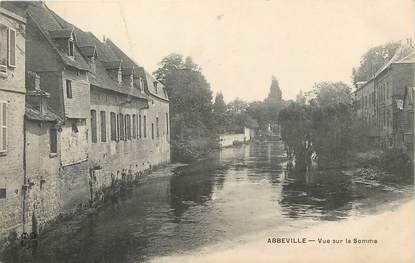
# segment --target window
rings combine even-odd
[[[136,139],[137,137],[137,122],[136,118],[137,118],[135,114],[132,115],[133,117],[132,116],[133,120],[133,138]]]
[[[122,71],[120,67],[118,70],[117,80],[118,78],[118,84],[122,84]]]
[[[158,89],[157,82],[155,81],[153,82],[156,94],[158,94]]]
[[[53,128],[51,129],[50,130],[50,153],[52,153],[56,154],[57,152],[57,129]]]
[[[125,125],[123,113],[122,115],[120,112],[119,117],[119,140],[125,140],[125,132],[124,134],[125,129],[124,125]]]
[[[66,92],[67,98],[72,98],[72,84],[71,80],[66,80]]]
[[[96,71],[96,67],[95,58],[93,55],[90,59],[90,67],[93,73],[97,72]]]
[[[116,137],[116,141],[119,141],[120,139],[120,128],[121,130],[120,125],[120,116],[118,113],[116,120],[116,128],[117,130],[116,135],[117,133]]]
[[[8,53],[8,49],[7,44],[8,46],[8,31],[6,26],[0,24],[0,66],[7,66]],[[4,67],[4,69],[7,69],[7,67]]]
[[[72,38],[72,36],[69,40],[68,45],[68,56],[73,57],[74,57],[74,42]]]
[[[159,119],[160,118],[156,117],[156,136],[159,137],[160,137],[159,128]]]
[[[143,122],[144,137],[145,138],[147,138],[147,129],[146,124],[147,124],[146,120],[146,116],[144,114],[143,120],[144,124]]]
[[[138,124],[139,128],[138,126],[139,132],[139,137],[141,140],[142,136],[141,121],[141,113],[139,116],[139,126]]]
[[[6,153],[7,149],[7,138],[8,136],[7,131],[8,133],[7,124],[8,113],[7,108],[7,103],[5,102],[0,102],[0,153]]]
[[[106,113],[105,111],[101,111],[100,114],[100,118],[101,124],[100,129],[101,127],[101,142],[105,142],[107,141],[106,138],[107,137],[106,134]]]
[[[142,77],[140,77],[139,80],[140,90],[142,94],[144,91],[144,82]]]
[[[125,122],[126,138],[127,140],[131,140],[131,117],[128,113],[125,118]]]
[[[15,53],[16,45],[16,31],[12,29],[9,29],[8,34],[8,65],[11,67],[15,67],[16,65],[16,51]]]
[[[92,143],[96,143],[97,141],[97,121],[96,112],[95,110],[91,110],[91,137]]]
[[[6,188],[0,188],[0,199],[6,199]]]
[[[151,137],[154,141],[154,123],[151,123]]]
[[[168,136],[169,132],[169,118],[168,113],[165,114],[166,120],[166,133]]]
[[[110,115],[110,121],[111,137],[111,141],[116,141],[116,133],[117,129],[116,124],[116,114],[113,112],[111,112]]]

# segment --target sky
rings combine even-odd
[[[156,70],[161,59],[172,52],[192,57],[195,63],[199,64],[214,93],[222,92],[227,102],[239,98],[247,101],[262,100],[268,95],[272,74],[278,79],[284,99],[294,99],[299,90],[307,91],[311,89],[314,83],[321,81],[343,81],[351,85],[351,69],[359,65],[360,58],[367,49],[387,42],[405,39],[414,35],[414,0],[235,0],[95,0],[87,0],[79,1],[66,0],[62,1],[46,1],[47,6],[73,24],[86,31],[90,31],[100,38],[107,36],[136,61],[150,72]]]

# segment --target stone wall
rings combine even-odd
[[[96,110],[97,120],[97,142],[92,142],[92,134],[90,121],[88,124],[90,128],[89,137],[89,166],[91,170],[91,179],[93,184],[94,192],[98,190],[109,186],[112,180],[120,180],[127,174],[134,174],[148,170],[153,167],[170,161],[169,133],[167,135],[166,112],[168,115],[169,107],[168,103],[155,98],[148,103],[142,99],[132,98],[125,95],[93,87],[91,90],[91,110]],[[136,132],[133,131],[133,122],[131,119],[131,139],[121,140],[112,140],[111,135],[111,123],[110,118],[111,112],[115,113],[118,119],[120,112],[124,116],[128,114],[131,118],[136,117]],[[106,134],[105,141],[101,141],[101,111],[105,112],[106,120]],[[156,118],[159,117],[159,136],[157,136]],[[147,123],[146,126],[147,131],[144,133],[144,115]],[[152,123],[154,128],[154,139],[152,139]],[[141,115],[141,134],[140,131],[139,118]]]
[[[22,222],[22,204],[23,196],[22,187],[24,183],[23,158],[23,123],[25,103],[25,37],[24,39],[25,29],[24,20],[20,18],[16,18],[14,14],[0,8],[0,24],[12,29],[16,30],[16,67],[7,67],[7,71],[0,74],[0,101],[7,104],[7,151],[0,153],[0,187],[2,194],[0,200],[0,238],[9,231],[14,229],[21,230]]]

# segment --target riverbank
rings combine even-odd
[[[178,262],[183,263],[187,262],[198,263],[224,262],[229,263],[260,262],[267,263],[282,262],[286,263],[295,262],[307,262],[312,263],[335,262],[339,263],[362,262],[387,263],[391,262],[400,263],[413,262],[414,258],[413,246],[414,242],[414,201],[410,200],[397,207],[392,206],[380,214],[363,217],[353,217],[343,221],[325,222],[294,233],[274,233],[272,230],[253,236],[248,243],[232,245],[231,242],[210,247],[198,252],[184,255],[175,255],[152,260],[153,263],[173,263]],[[304,244],[292,244],[272,243],[272,238],[304,238],[317,240],[313,242],[308,242]],[[325,240],[343,240],[341,244],[318,244],[319,237]],[[361,243],[354,243],[354,238],[359,239]],[[351,240],[350,244],[345,243],[345,238]],[[267,242],[271,237],[271,243]]]

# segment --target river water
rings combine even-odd
[[[144,262],[166,256],[192,252],[200,250],[207,246],[224,243],[230,244],[245,243],[250,235],[268,230],[275,232],[294,232],[327,220],[340,220],[353,216],[362,216],[380,212],[386,205],[396,203],[412,194],[412,186],[402,186],[379,184],[372,181],[359,180],[336,170],[322,171],[309,174],[288,172],[286,156],[281,142],[268,143],[245,145],[240,147],[224,149],[217,153],[212,154],[211,158],[184,166],[172,165],[158,170],[145,178],[142,183],[126,192],[119,198],[95,213],[65,223],[44,233],[40,245],[35,255],[29,261],[36,262]]]

